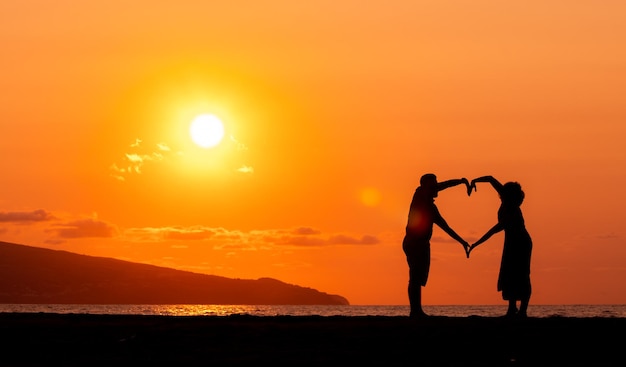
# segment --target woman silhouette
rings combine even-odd
[[[482,176],[471,181],[471,188],[477,189],[475,184],[479,182],[489,182],[500,196],[501,205],[498,211],[498,223],[489,230],[469,248],[470,252],[497,232],[504,231],[504,243],[497,285],[497,289],[502,292],[502,299],[508,300],[509,304],[506,316],[513,316],[526,317],[531,293],[530,268],[532,249],[532,240],[525,226],[523,215],[520,207],[525,196],[520,184],[516,182],[508,182],[503,185],[492,176]],[[520,300],[519,312],[515,303]]]

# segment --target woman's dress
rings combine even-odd
[[[531,293],[530,270],[530,266],[532,250],[532,240],[526,229],[523,216],[519,206],[509,206],[502,204],[498,211],[498,219],[504,230],[504,243],[500,269],[498,278],[497,289],[502,292],[502,298],[505,300],[517,300],[528,299]]]

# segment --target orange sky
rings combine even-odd
[[[0,240],[235,278],[269,277],[347,297],[352,304],[408,304],[406,293],[408,271],[401,245],[410,199],[422,173],[435,172],[441,180],[490,174],[503,181],[520,181],[527,196],[522,208],[534,243],[531,304],[626,303],[626,195],[622,186],[626,181],[626,27],[624,2],[523,1],[414,1],[364,2],[355,0],[306,2],[282,1],[23,1],[0,4],[0,145],[2,180],[0,195]],[[462,247],[435,229],[430,280],[424,291],[424,304],[504,304],[495,288],[504,235],[496,235],[466,259]],[[495,223],[499,199],[487,184],[468,198],[461,186],[442,192],[436,202],[450,225],[471,243]],[[196,147],[187,133],[191,120],[200,113],[215,113],[224,123],[227,137],[214,149]]]

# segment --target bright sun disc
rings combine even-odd
[[[203,114],[195,117],[190,126],[190,134],[193,141],[199,146],[205,148],[213,147],[220,143],[224,135],[224,128],[222,122],[215,115],[209,114]]]

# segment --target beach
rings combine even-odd
[[[0,334],[2,349],[1,366],[186,366],[255,365],[261,363],[272,365],[324,366],[341,365],[504,366],[623,366],[626,318],[532,318],[513,320],[496,317],[450,317],[432,316],[426,319],[412,320],[407,317],[281,316],[264,317],[243,315],[221,316],[168,316],[2,313],[0,317]]]

